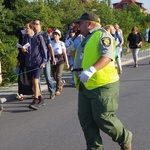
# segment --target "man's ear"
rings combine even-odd
[[[92,22],[88,21],[87,23],[87,27],[90,28],[92,26]]]
[[[91,22],[89,20],[87,23],[87,26],[90,26],[91,24]]]

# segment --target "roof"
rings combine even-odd
[[[136,2],[136,0],[123,0],[118,3],[113,3],[113,8],[116,9],[122,9],[123,8],[123,4],[126,3],[128,7],[129,6],[132,4],[136,5],[137,6],[141,6],[139,7],[145,11],[146,10],[148,10],[142,6],[144,4],[140,2]]]

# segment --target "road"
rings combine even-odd
[[[19,101],[15,100],[13,96],[5,103],[3,104],[4,110],[2,115],[0,118],[0,150],[84,150],[86,149],[84,137],[78,120],[77,113],[77,90],[69,84],[66,84],[60,96],[57,96],[56,99],[52,100],[49,99],[49,93],[45,90],[43,94],[46,104],[47,105],[42,107],[37,111],[35,111],[28,109],[28,104],[33,100],[28,97],[23,101]],[[123,66],[123,74],[120,75],[121,84],[120,89],[120,95],[119,108],[116,114],[124,124],[126,128],[133,132],[133,150],[150,150],[150,114],[150,65],[148,64],[149,60],[145,58],[144,60],[140,60],[139,67],[135,68],[130,64]],[[120,150],[119,146],[111,140],[111,138],[102,132],[101,133],[103,140],[105,150]],[[66,75],[66,80],[68,77]]]

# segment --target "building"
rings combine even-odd
[[[122,10],[123,8],[127,8],[128,7],[132,4],[136,5],[134,6],[139,6],[142,12],[147,12],[148,10],[147,9],[143,7],[143,3],[138,2],[135,0],[121,0],[121,1],[117,3],[113,3],[113,8],[118,10]]]
[[[87,2],[92,2],[94,0],[81,0],[82,3]]]

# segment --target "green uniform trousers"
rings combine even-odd
[[[78,100],[78,115],[81,127],[82,127],[86,141],[87,146],[87,150],[103,150],[102,140],[100,134],[100,129],[111,137],[113,141],[118,142],[118,144],[122,144],[127,142],[129,135],[129,133],[124,127],[120,120],[116,117],[115,112],[118,108],[119,87],[119,81],[91,90],[87,90],[81,82],[81,84],[79,89]]]

